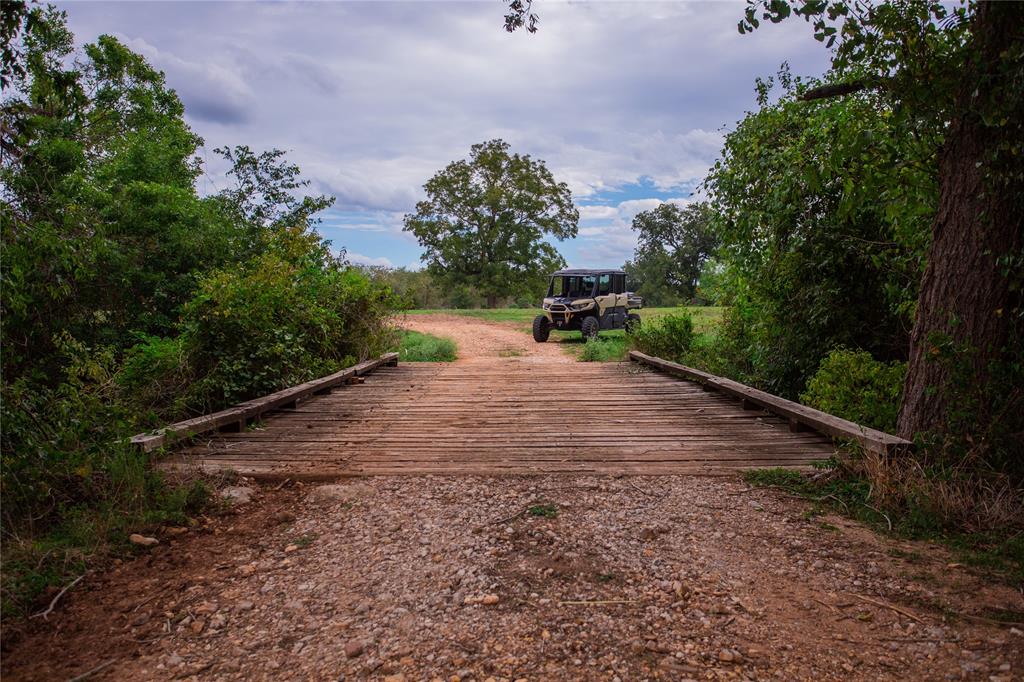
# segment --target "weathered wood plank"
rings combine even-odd
[[[764,466],[804,467],[833,453],[831,441],[816,432],[790,433],[787,420],[763,411],[744,411],[730,398],[636,364],[537,364],[510,362],[492,365],[420,363],[378,368],[358,390],[359,401],[350,400],[346,391],[327,394],[288,410],[267,414],[257,430],[213,434],[169,459],[166,467],[228,470],[268,478],[328,478],[332,476],[433,473],[498,475],[553,472],[717,474]]]
[[[226,425],[240,423],[253,419],[266,412],[292,404],[317,392],[340,385],[350,378],[360,376],[380,366],[397,364],[398,353],[387,353],[375,359],[363,362],[330,375],[270,394],[215,413],[177,422],[154,432],[139,434],[131,438],[131,443],[145,452],[149,452],[181,439],[211,431]]]
[[[648,365],[677,376],[703,384],[742,401],[744,409],[749,405],[758,406],[788,420],[805,425],[817,431],[836,438],[855,440],[867,450],[884,454],[912,450],[914,446],[912,442],[903,439],[770,394],[734,381],[635,351],[630,351],[629,356],[631,360]]]

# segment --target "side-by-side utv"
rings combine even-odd
[[[640,324],[640,316],[632,311],[642,307],[641,297],[625,290],[626,276],[623,270],[585,269],[565,269],[552,274],[547,294],[543,301],[542,313],[533,320],[533,337],[536,342],[547,342],[551,330],[580,330],[585,339],[595,338],[601,330],[625,329],[630,330]]]

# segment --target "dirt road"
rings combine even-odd
[[[161,529],[160,544],[101,574],[88,575],[45,621],[36,618],[20,636],[9,637],[2,664],[4,680],[64,680],[100,667],[89,679],[310,680],[622,680],[747,679],[819,680],[1020,679],[1024,669],[1024,632],[980,620],[996,609],[1024,610],[1021,592],[977,577],[937,547],[886,539],[842,518],[814,516],[806,503],[729,478],[541,475],[513,477],[384,476],[318,485],[261,486],[237,480],[235,494],[252,499],[187,529]],[[410,317],[409,326],[458,340],[464,363],[572,362],[553,345],[537,346],[519,330],[467,318]]]
[[[518,357],[537,362],[570,362],[574,361],[557,335],[552,335],[550,342],[539,344],[534,342],[529,334],[525,334],[518,324],[487,321],[460,315],[439,314],[421,315],[407,315],[401,322],[403,327],[424,333],[450,338],[457,343],[459,351],[458,363],[490,364],[505,358]]]

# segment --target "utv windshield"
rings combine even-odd
[[[593,296],[595,281],[595,276],[591,275],[585,275],[581,276],[556,276],[551,278],[548,294],[549,297],[562,297],[571,298],[588,297]]]

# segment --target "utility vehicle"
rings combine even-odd
[[[548,291],[542,305],[543,312],[533,320],[533,337],[536,342],[547,342],[551,330],[580,330],[585,339],[596,338],[601,330],[625,329],[629,331],[640,324],[640,316],[632,311],[642,307],[642,298],[626,290],[626,276],[624,271],[613,269],[567,269],[557,271],[551,275]]]

